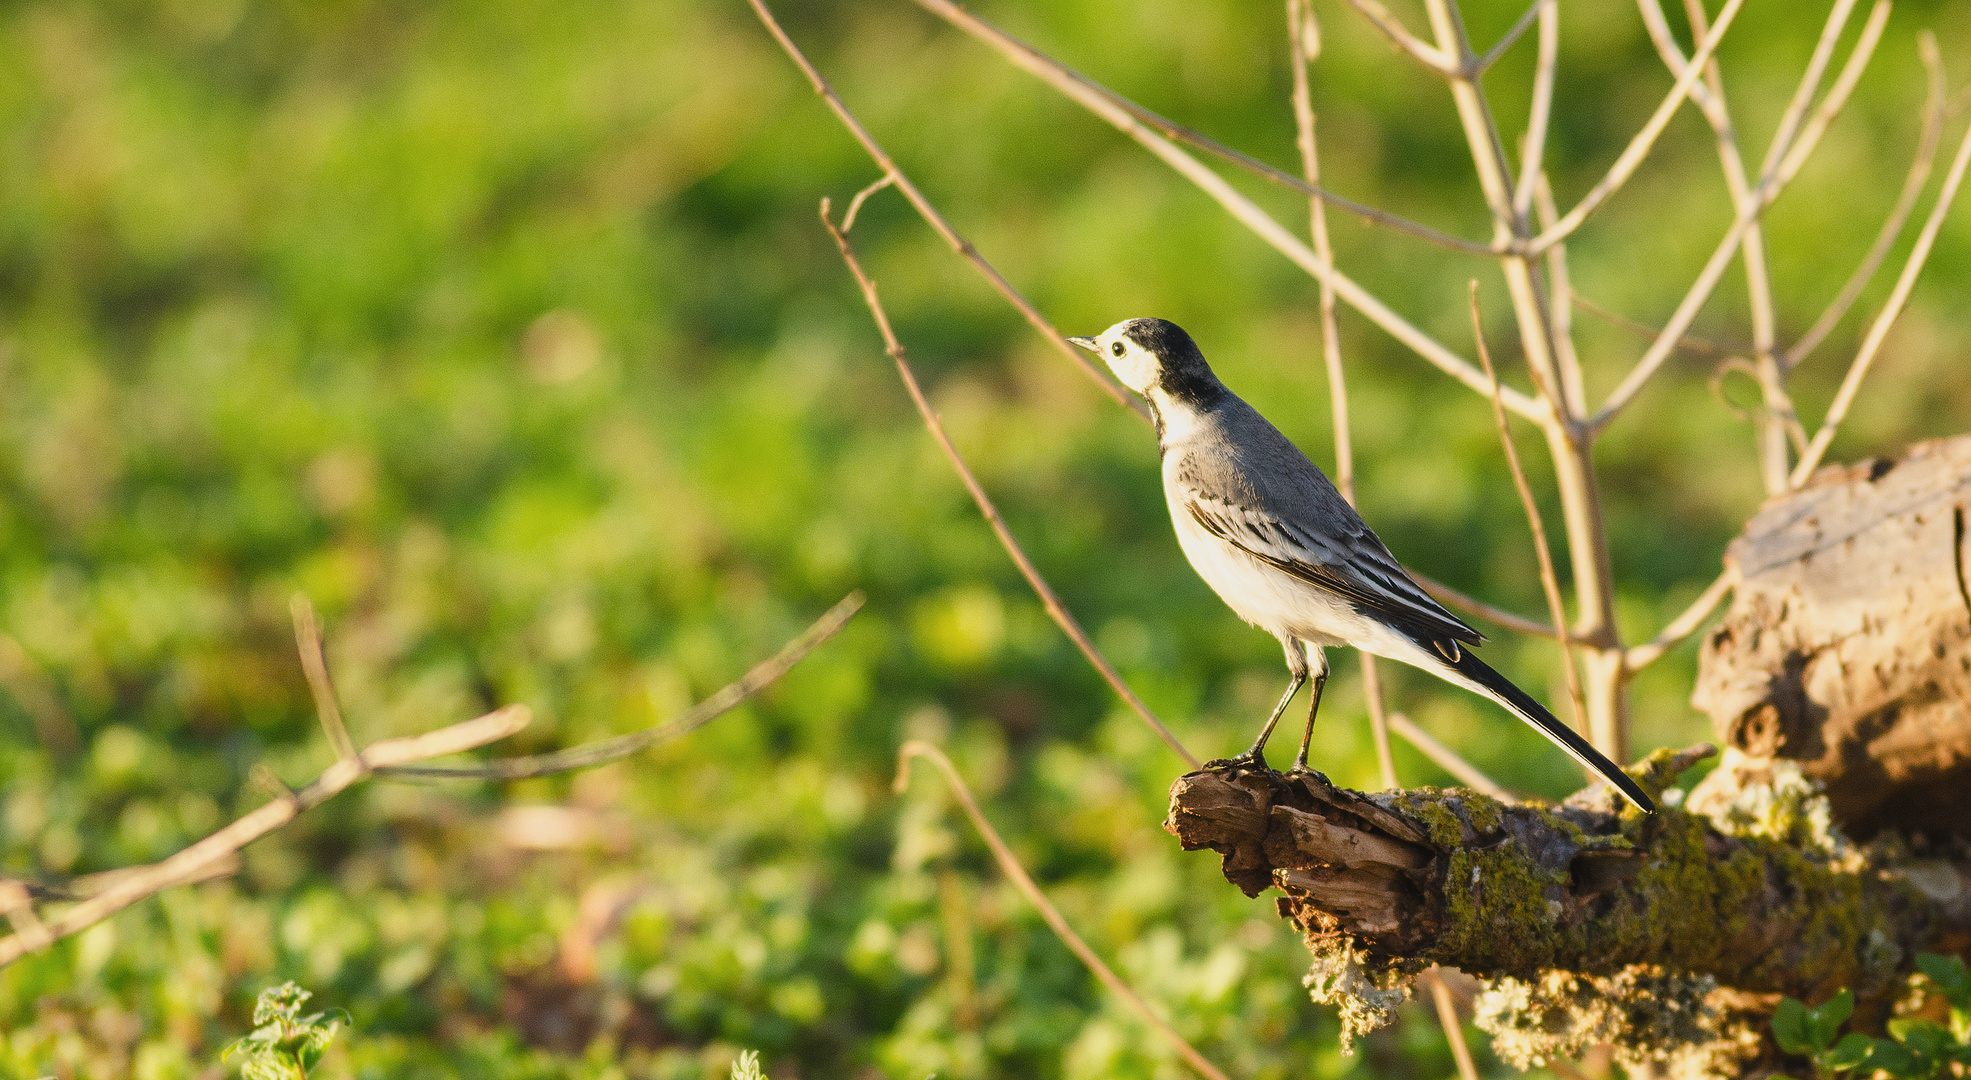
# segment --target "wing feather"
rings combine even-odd
[[[1338,595],[1359,606],[1432,637],[1442,637],[1477,645],[1484,637],[1440,605],[1414,582],[1368,527],[1355,522],[1346,535],[1335,537],[1319,534],[1270,513],[1204,494],[1186,485],[1180,489],[1184,506],[1196,522],[1209,532],[1284,573]]]

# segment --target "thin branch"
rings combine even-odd
[[[1661,329],[1626,316],[1579,293],[1575,293],[1572,300],[1574,306],[1614,326],[1651,340],[1655,339],[1662,333]],[[1737,353],[1750,351],[1750,345],[1730,345],[1717,343],[1694,335],[1685,334],[1676,339],[1674,347],[1693,354],[1713,358],[1720,358]]]
[[[358,754],[343,720],[329,673],[315,609],[305,593],[297,592],[291,598],[290,608],[300,659],[326,736],[338,759],[354,759]]]
[[[1515,216],[1524,221],[1531,213],[1537,185],[1544,182],[1544,153],[1547,140],[1557,75],[1559,15],[1557,0],[1536,0],[1528,15],[1537,13],[1540,30],[1537,43],[1536,65],[1527,127],[1522,142],[1520,173],[1512,202]]]
[[[961,255],[1053,346],[1117,402],[1135,413],[1146,422],[1150,420],[1147,406],[1118,383],[1084,353],[1066,342],[1065,337],[964,238],[921,192],[839,98],[821,74],[786,34],[762,0],[748,0],[760,21],[807,78],[837,118],[902,193],[920,215],[953,249]]]
[[[1573,310],[1575,294],[1571,282],[1566,243],[1550,247],[1544,257],[1549,294],[1548,309],[1552,337],[1569,415],[1580,416],[1586,414],[1586,399],[1582,369],[1573,338]],[[1534,190],[1534,208],[1542,228],[1550,226],[1558,216],[1546,172],[1542,171],[1537,175]]]
[[[1441,370],[1477,392],[1486,393],[1482,372],[1401,316],[1342,272],[1324,267],[1313,250],[1216,173],[1162,137],[1117,102],[1114,95],[949,0],[915,0],[921,6],[1003,54],[1016,65],[1038,77],[1135,140],[1200,189],[1252,232],[1316,279],[1330,282],[1339,298]],[[1543,424],[1551,413],[1548,405],[1508,387],[1505,398],[1508,409]]]
[[[1552,626],[1487,603],[1442,583],[1411,573],[1412,579],[1434,599],[1517,633],[1556,639],[1557,635]]]
[[[1291,103],[1296,123],[1297,145],[1301,153],[1304,173],[1311,184],[1319,181],[1318,143],[1307,68],[1317,51],[1319,36],[1314,12],[1307,0],[1286,0],[1292,79]],[[1335,315],[1335,300],[1332,288],[1323,282],[1319,291],[1322,352],[1329,388],[1336,457],[1336,483],[1339,492],[1352,507],[1356,505],[1349,404]],[[1398,787],[1389,740],[1385,705],[1374,656],[1358,650],[1373,742],[1386,789]],[[1322,202],[1310,199],[1310,233],[1319,259],[1332,270],[1334,260]]]
[[[1537,18],[1544,19],[1549,10],[1557,12],[1557,0],[1535,0],[1515,23],[1486,53],[1479,57],[1473,65],[1468,77],[1475,78],[1483,74],[1498,62],[1534,22]]]
[[[1651,641],[1628,649],[1624,657],[1624,669],[1631,672],[1638,671],[1659,659],[1702,626],[1716,607],[1732,590],[1736,583],[1735,575],[1727,570],[1716,579],[1679,615],[1674,619]]]
[[[1228,1080],[1227,1076],[1191,1045],[1140,996],[1120,978],[1070,926],[1028,874],[982,812],[974,796],[946,755],[930,743],[912,740],[901,746],[894,790],[900,794],[907,790],[913,758],[926,759],[941,773],[950,790],[992,852],[1003,873],[1042,916],[1054,933],[1087,967],[1105,985],[1171,1045],[1193,1069],[1210,1080]]]
[[[1851,53],[1831,89],[1780,163],[1775,173],[1782,187],[1798,173],[1822,136],[1842,110],[1871,59],[1885,29],[1891,6],[1887,0],[1877,0]]]
[[[843,219],[843,231],[851,230],[864,202],[872,195],[893,185],[896,179],[896,173],[887,173],[858,192],[851,201]]]
[[[781,678],[815,648],[838,632],[865,603],[864,595],[857,590],[845,596],[775,654],[751,668],[743,676],[697,704],[675,720],[638,731],[563,750],[534,755],[499,759],[475,765],[391,767],[378,770],[391,778],[520,780],[592,768],[628,757],[654,746],[689,734],[732,709]]]
[[[1967,164],[1971,162],[1971,127],[1967,129],[1935,202],[1891,294],[1869,330],[1820,427],[1790,478],[1792,486],[1796,488],[1806,481],[1820,461],[1858,393],[1861,382],[1906,303],[1961,183]]]
[[[1926,104],[1916,153],[1894,207],[1883,223],[1868,252],[1832,302],[1802,338],[1784,354],[1788,369],[1799,364],[1831,333],[1862,293],[1900,236],[1917,203],[1931,173],[1940,144],[1946,105],[1945,81],[1935,37],[1926,29],[1918,34],[1919,52],[1928,73]]]
[[[1663,102],[1618,158],[1607,174],[1562,218],[1526,245],[1526,254],[1537,255],[1578,229],[1584,221],[1626,182],[1639,166],[1701,75],[1704,63],[1709,60],[1742,6],[1743,0],[1728,0],[1713,26]]]
[[[1494,417],[1506,459],[1531,530],[1542,584],[1561,654],[1567,694],[1576,730],[1586,731],[1586,707],[1567,627],[1565,609],[1544,526],[1535,497],[1519,459],[1505,411],[1496,394],[1498,383],[1485,341],[1478,296],[1478,283],[1474,278],[1469,285],[1470,314],[1478,358],[1496,390],[1492,400]]]
[[[1389,714],[1388,721],[1390,728],[1435,764],[1467,786],[1503,801],[1517,801],[1510,792],[1417,725],[1404,714],[1399,712]]]
[[[1176,753],[1194,769],[1201,768],[1200,759],[1190,752],[1124,681],[1071,614],[1025,552],[944,429],[941,422],[919,385],[904,349],[897,337],[879,300],[874,282],[867,276],[846,237],[828,217],[829,200],[821,200],[821,219],[856,281],[901,378],[926,427],[958,475],[996,536],[1051,616],[1119,697]]]
[[[236,856],[241,849],[369,776],[372,771],[472,749],[510,736],[527,726],[531,714],[526,706],[517,704],[419,736],[386,740],[368,745],[352,758],[339,758],[314,781],[289,796],[269,802],[162,861],[126,876],[94,896],[42,921],[48,942],[70,936],[155,893],[191,878],[216,861]],[[18,931],[0,941],[0,967],[17,960],[35,945]]]
[[[1411,32],[1383,5],[1376,0],[1347,0],[1351,6],[1401,50],[1431,70],[1448,78],[1460,78],[1462,69],[1457,61],[1442,50],[1427,43]]]
[[[1443,980],[1432,970],[1426,977],[1440,1021],[1445,1030],[1453,1036],[1450,1040],[1460,1080],[1478,1080],[1478,1073],[1471,1053],[1464,1037],[1462,1023],[1450,991]]]

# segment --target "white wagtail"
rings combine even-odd
[[[1349,646],[1411,665],[1497,701],[1604,778],[1640,809],[1653,813],[1653,803],[1636,783],[1544,707],[1472,654],[1484,637],[1426,595],[1315,465],[1269,422],[1219,381],[1186,331],[1163,319],[1147,318],[1121,321],[1098,336],[1067,339],[1103,357],[1120,381],[1147,400],[1156,424],[1165,493],[1180,546],[1196,571],[1241,618],[1275,636],[1283,645],[1292,680],[1251,747],[1238,757],[1211,762],[1209,768],[1264,764],[1263,747],[1294,695],[1313,676],[1312,702],[1293,770],[1306,770],[1313,725],[1329,670],[1323,647]]]

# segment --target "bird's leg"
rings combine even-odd
[[[1306,725],[1296,758],[1289,770],[1289,774],[1312,771],[1308,762],[1312,732],[1330,669],[1323,652],[1319,646],[1310,646],[1319,665],[1313,676],[1313,686]]]
[[[1310,670],[1305,653],[1299,643],[1289,640],[1284,643],[1291,677],[1289,685],[1254,742],[1244,753],[1230,759],[1215,759],[1206,763],[1205,769],[1223,769],[1249,765],[1265,770],[1263,750],[1274,728],[1294,696],[1309,678]]]

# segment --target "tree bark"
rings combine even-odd
[[[1318,775],[1246,770],[1187,773],[1174,783],[1167,827],[1189,851],[1208,847],[1222,855],[1224,876],[1251,896],[1278,887],[1278,911],[1297,926],[1316,961],[1308,981],[1317,998],[1339,1004],[1351,1036],[1385,1021],[1413,975],[1429,963],[1455,967],[1491,983],[1480,1007],[1502,1040],[1501,1052],[1528,1063],[1609,1040],[1631,1060],[1686,1061],[1683,1074],[1731,1075],[1761,1051],[1758,1015],[1781,993],[1818,1002],[1846,985],[1866,1001],[1887,1002],[1920,951],[1959,951],[1971,942],[1971,862],[1910,856],[1905,848],[1858,848],[1829,826],[1824,803],[1808,782],[1778,783],[1706,816],[1669,805],[1653,816],[1623,810],[1611,792],[1593,788],[1556,807],[1503,803],[1471,791],[1427,789],[1369,794],[1340,790]],[[1657,794],[1710,749],[1680,753],[1658,752],[1635,772]]]
[[[1966,502],[1971,499],[1971,435],[1919,444],[1898,462],[1876,460],[1821,470],[1801,489],[1769,500],[1727,551],[1724,562],[1739,575],[1732,606],[1705,642],[1693,705],[1710,715],[1722,741],[1752,759],[1787,759],[1824,786],[1837,822],[1852,835],[1866,837],[1884,829],[1971,833],[1971,594],[1966,575]]]

